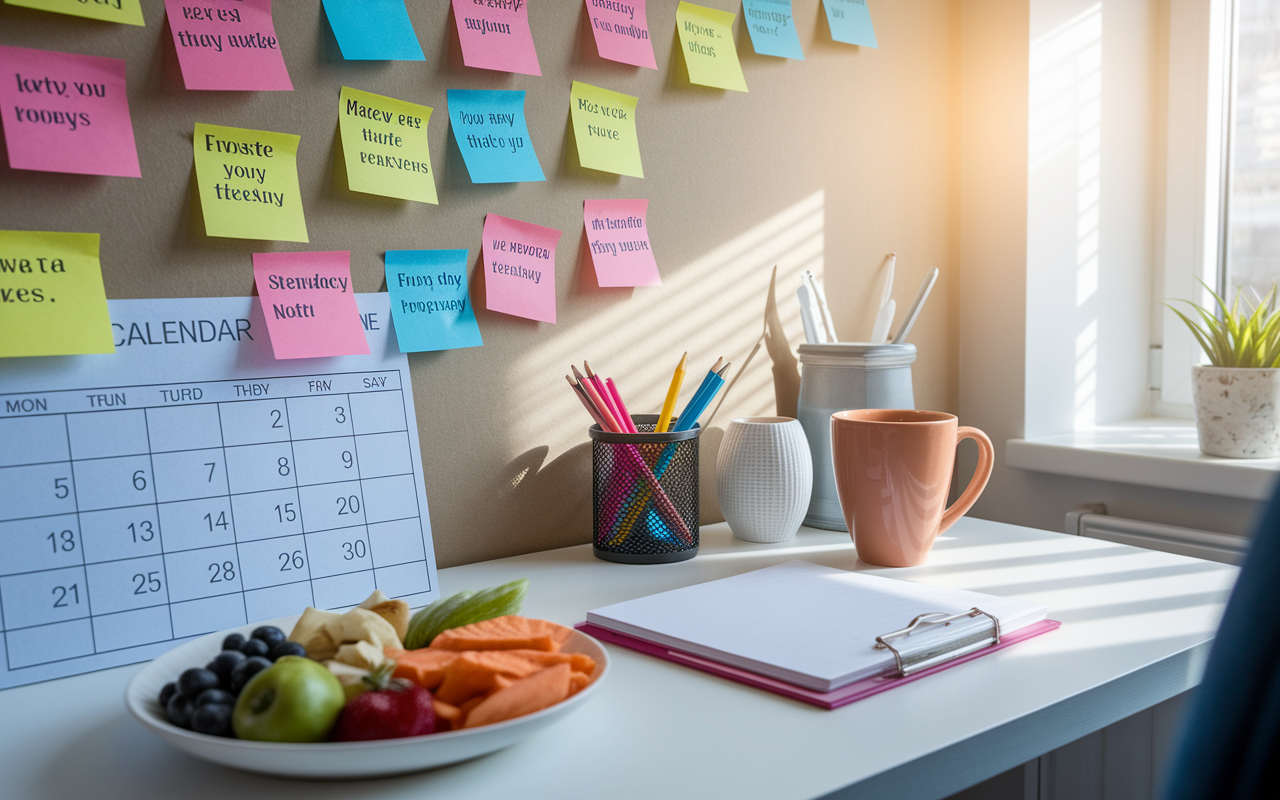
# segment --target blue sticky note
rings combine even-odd
[[[743,0],[744,18],[755,51],[759,54],[801,60],[805,60],[792,13],[792,0]]]
[[[878,48],[877,42],[866,0],[822,0],[832,37],[836,41],[874,48]]]
[[[545,180],[528,132],[524,110],[525,92],[497,90],[451,90],[447,92],[448,110],[452,131],[473,183],[497,183]]]
[[[481,346],[483,342],[468,294],[467,275],[468,249],[431,249],[387,251],[385,255],[385,271],[395,332],[401,352],[423,352]]]
[[[425,61],[425,57],[411,23],[403,0],[322,0],[325,12],[345,60],[384,60]]]

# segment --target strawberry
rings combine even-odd
[[[434,733],[436,729],[436,716],[431,693],[424,688],[404,679],[391,678],[396,663],[389,660],[363,678],[369,689],[347,701],[331,734],[333,741],[360,741],[408,737]]]

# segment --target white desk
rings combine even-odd
[[[619,648],[611,648],[612,674],[595,699],[554,728],[498,754],[430,773],[359,783],[292,782],[254,776],[198,762],[157,741],[127,716],[122,704],[123,688],[137,667],[128,667],[0,692],[0,797],[27,800],[98,798],[213,800],[258,797],[285,800],[420,798],[736,798],[893,797],[903,799],[944,797],[1191,688],[1199,681],[1212,634],[1237,571],[1232,567],[1105,542],[965,518],[937,543],[927,567],[885,571],[897,577],[1018,597],[1047,604],[1063,628],[1010,649],[835,711],[825,711]],[[589,608],[799,558],[846,569],[861,569],[847,535],[803,529],[794,542],[758,546],[734,540],[723,524],[703,529],[701,554],[690,562],[657,566],[625,566],[598,561],[585,545],[441,571],[446,594],[528,576],[532,581],[524,613],[569,624],[581,621]]]

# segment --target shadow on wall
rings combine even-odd
[[[559,376],[586,357],[601,374],[614,376],[632,414],[659,412],[675,365],[683,351],[689,352],[689,370],[677,409],[684,406],[717,356],[731,361],[730,378],[743,363],[762,333],[765,301],[772,267],[778,265],[778,306],[792,346],[804,339],[794,292],[804,269],[822,275],[824,238],[824,191],[817,191],[679,268],[663,267],[663,286],[635,290],[628,302],[609,304],[588,320],[556,329],[511,364],[502,377],[501,393],[508,405],[507,447],[519,454],[492,478],[473,488],[472,497],[485,499],[464,528],[484,533],[486,558],[590,542],[592,521],[591,450],[585,439],[589,420]],[[700,507],[703,524],[722,520],[715,489],[715,463],[724,428],[733,417],[775,413],[771,361],[761,352],[751,363],[700,440]]]

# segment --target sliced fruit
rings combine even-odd
[[[364,691],[368,688],[363,678],[369,674],[368,670],[360,668],[335,660],[330,660],[323,663],[338,680],[343,687],[347,700]]]
[[[358,606],[372,611],[387,620],[396,631],[398,637],[403,641],[406,635],[410,614],[409,604],[405,601],[397,599],[393,600],[380,590],[376,590]]]
[[[582,690],[592,682],[592,678],[590,674],[582,672],[572,671],[570,678],[570,696]]]
[[[412,648],[427,646],[443,631],[498,617],[519,614],[528,585],[528,579],[520,579],[473,593],[459,593],[467,596],[455,602],[456,595],[428,606],[418,613],[410,625],[411,632],[405,646]]]
[[[441,701],[437,698],[433,698],[433,703],[436,714],[437,722],[437,731],[453,730],[461,727],[461,724],[463,716],[461,710],[456,706]]]
[[[324,624],[322,630],[333,643],[339,647],[343,644],[364,641],[374,645],[381,651],[388,647],[401,648],[401,642],[392,625],[377,614],[367,609],[357,607]]]
[[[427,649],[413,650],[401,650],[389,649],[384,651],[387,657],[398,662],[394,676],[408,679],[432,691],[440,685],[450,664],[460,656],[457,652]]]
[[[569,696],[572,670],[567,663],[550,667],[518,680],[511,685],[494,693],[475,706],[467,715],[464,727],[472,728],[499,722],[532,713],[559,703]]]
[[[310,658],[321,661],[330,659],[336,653],[337,647],[322,631],[324,625],[339,618],[340,614],[307,607],[287,638],[302,645]]]
[[[454,610],[464,604],[475,592],[471,590],[466,590],[436,601],[421,609],[411,618],[404,642],[406,649],[416,649],[428,646],[432,638],[445,629],[440,625]]]
[[[467,718],[471,710],[473,709],[486,699],[484,695],[479,695],[466,702],[459,706],[459,711],[461,718],[461,723],[454,728],[456,729],[465,727]]]
[[[532,619],[516,616],[504,616],[444,631],[430,643],[433,648],[459,651],[464,650],[501,650],[522,649],[557,652],[562,644],[572,635],[572,629],[544,620]]]
[[[545,667],[561,663],[569,663],[573,670],[593,675],[596,665],[594,659],[584,654],[553,652],[523,649],[513,649],[502,652],[527,660]]]
[[[333,660],[365,670],[373,670],[377,668],[385,661],[384,650],[367,641],[359,641],[359,642],[344,644],[340,646]]]
[[[470,651],[462,653],[445,671],[444,680],[434,692],[442,701],[458,705],[477,695],[487,694],[499,688],[498,678],[519,679],[544,669],[543,665],[500,651]]]

